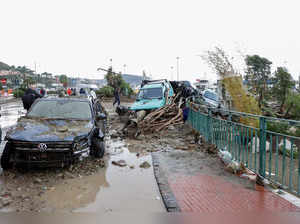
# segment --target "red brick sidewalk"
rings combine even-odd
[[[231,183],[218,176],[200,175],[194,176],[190,176],[176,175],[168,180],[171,189],[180,207],[181,211],[186,212],[238,212],[262,210],[274,212],[291,212],[300,211],[298,207],[271,192],[268,191],[263,188],[257,188],[256,190],[248,189],[241,185]]]

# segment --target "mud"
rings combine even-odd
[[[86,135],[90,132],[93,125],[90,121],[60,120],[52,119],[46,120],[44,119],[30,118],[23,117],[19,119],[16,127],[8,131],[7,136],[12,139],[15,139],[19,141],[73,141],[76,136]]]
[[[87,158],[67,168],[44,169],[23,171],[15,169],[3,172],[0,177],[0,207],[2,212],[22,211],[43,212],[111,212],[116,211],[121,212],[125,211],[158,212],[165,211],[154,177],[152,168],[140,168],[140,165],[145,162],[152,165],[152,160],[151,156],[144,147],[139,147],[142,141],[129,141],[118,138],[110,138],[109,134],[106,138],[107,150],[103,160]],[[122,127],[122,124],[113,110],[111,102],[105,103],[109,114],[109,129],[112,130]],[[117,161],[123,159],[126,163],[126,167],[119,167],[112,164],[112,161]],[[22,113],[14,117],[14,122],[7,126],[15,125],[15,123]],[[10,111],[4,117],[11,116]],[[1,144],[1,152],[5,143]],[[16,107],[21,108],[15,105],[14,112],[15,114]]]
[[[157,184],[154,177],[151,153],[155,153],[159,161],[159,165],[169,179],[174,174],[192,175],[200,173],[219,176],[234,183],[240,184],[253,190],[253,183],[240,178],[225,171],[222,163],[213,152],[213,148],[203,143],[199,144],[193,133],[188,125],[172,126],[165,132],[140,135],[137,139],[125,137],[118,134],[123,126],[123,120],[114,111],[111,100],[103,103],[109,114],[108,124],[110,132],[106,139],[107,150],[103,160],[88,158],[81,161],[68,168],[60,169],[53,169],[31,170],[25,172],[21,170],[12,170],[3,172],[0,177],[0,205],[1,211],[68,212],[135,212],[139,213],[158,212],[166,211],[161,198]],[[13,109],[10,113],[8,106],[6,115],[2,116],[2,121],[11,120],[5,129],[14,123],[24,113],[18,112],[21,106],[12,105]],[[111,161],[118,161],[123,159],[126,165],[122,167],[114,165]],[[1,152],[5,143],[1,143]],[[123,105],[128,106],[129,102]]]

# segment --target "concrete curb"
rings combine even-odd
[[[153,166],[154,174],[155,178],[158,185],[159,189],[161,195],[165,206],[167,211],[170,212],[180,212],[181,210],[178,204],[174,195],[169,186],[168,180],[166,176],[162,170],[159,165],[159,159],[157,153],[153,152],[151,153]]]

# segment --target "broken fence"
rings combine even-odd
[[[291,120],[279,119],[232,111],[221,110],[229,115],[227,120],[212,116],[212,110],[207,108],[208,113],[203,112],[191,106],[192,104],[188,102],[189,110],[188,123],[204,137],[206,141],[216,145],[218,149],[226,150],[231,153],[233,159],[244,164],[249,169],[290,192],[300,196],[300,138],[270,131],[267,130],[267,123],[284,123],[288,125],[300,126],[300,122]],[[230,117],[235,116],[256,120],[259,124],[259,128],[252,126],[248,126],[238,122],[234,122]]]

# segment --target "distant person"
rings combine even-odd
[[[82,95],[85,95],[86,93],[85,89],[83,88],[81,88],[79,92],[81,96]]]
[[[114,96],[115,100],[114,101],[113,106],[117,103],[119,107],[120,103],[120,98],[119,94],[120,90],[118,86],[117,88],[114,89]]]
[[[71,96],[72,92],[73,91],[69,88],[68,87],[67,92],[68,96]]]
[[[40,91],[40,94],[43,98],[45,96],[46,92],[44,88],[43,87]]]
[[[24,94],[24,96],[22,98],[23,105],[24,109],[26,109],[28,111],[36,99],[43,97],[35,90],[33,86],[30,86],[26,91]]]
[[[76,88],[73,88],[72,93],[73,96],[76,96]]]

